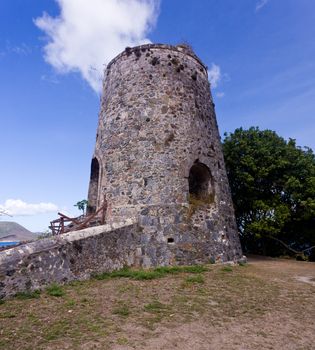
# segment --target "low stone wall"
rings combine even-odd
[[[68,233],[56,237],[39,240],[0,252],[0,299],[12,296],[19,292],[40,289],[54,282],[63,284],[73,280],[82,280],[90,278],[91,274],[113,271],[127,266],[148,268],[157,266],[174,265],[186,265],[210,263],[221,263],[242,261],[242,254],[235,236],[230,234],[230,227],[226,221],[224,230],[218,232],[211,227],[212,221],[199,222],[193,218],[202,216],[202,211],[198,211],[187,218],[188,207],[175,205],[150,206],[142,210],[138,218],[129,219],[124,222],[108,224]]]
[[[141,230],[135,220],[130,219],[123,223],[99,226],[65,234],[57,237],[40,240],[0,252],[0,299],[11,296],[22,291],[30,291],[42,288],[54,282],[59,283],[65,283],[74,280],[81,280],[89,278],[92,273],[98,273],[120,269],[126,266],[140,266],[141,262],[139,254],[141,254],[140,243]]]

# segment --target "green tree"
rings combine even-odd
[[[88,205],[88,201],[84,199],[85,200],[78,201],[74,206],[78,207],[77,208],[83,212],[83,215],[85,215],[87,206]]]
[[[240,128],[233,133],[225,135],[223,146],[225,161],[233,199],[238,227],[243,247],[247,251],[272,255],[286,254],[289,250],[293,252],[301,251],[315,245],[315,156],[311,149],[298,147],[293,139],[285,140],[277,135],[274,131],[266,130],[261,131],[257,128],[252,127],[246,131]]]

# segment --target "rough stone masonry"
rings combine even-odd
[[[235,261],[242,259],[242,255],[224,162],[206,67],[187,45],[176,46],[150,44],[127,49],[109,63],[105,72],[104,87],[98,125],[95,150],[92,161],[88,200],[90,213],[94,212],[101,206],[105,196],[108,203],[105,225],[68,233],[60,237],[42,240],[0,252],[0,298],[8,297],[22,291],[29,291],[40,288],[53,282],[64,283],[72,280],[89,278],[91,274],[119,269],[125,266],[148,267],[160,265],[193,264]]]
[[[211,261],[226,261],[241,258],[241,251],[215,114],[206,67],[188,46],[182,45],[177,46],[150,44],[127,49],[110,62],[105,73],[104,86],[96,140],[96,145],[91,167],[91,176],[88,200],[90,213],[98,209],[105,195],[108,202],[107,223],[131,217],[138,217],[143,231],[142,246],[144,266],[171,264],[190,264]]]

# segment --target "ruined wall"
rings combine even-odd
[[[5,297],[12,296],[19,292],[39,289],[54,282],[59,283],[65,283],[74,280],[80,280],[89,278],[91,274],[111,271],[128,266],[140,266],[141,262],[140,235],[139,226],[132,220],[119,224],[99,226],[65,234],[61,236],[41,240],[0,252],[0,299]]]
[[[70,281],[88,279],[93,274],[117,270],[127,266],[148,268],[160,265],[188,265],[192,263],[210,263],[227,261],[231,262],[242,261],[242,257],[237,259],[230,254],[230,250],[226,249],[228,255],[220,255],[223,242],[203,237],[203,231],[195,230],[192,235],[188,230],[179,228],[175,241],[169,242],[164,239],[165,231],[165,219],[169,219],[168,223],[174,223],[169,226],[168,234],[176,234],[171,230],[178,226],[178,222],[172,220],[180,217],[180,207],[162,207],[158,206],[147,209],[136,219],[129,219],[122,223],[110,224],[68,233],[61,236],[45,239],[26,244],[0,252],[0,299],[9,297],[21,292],[37,290],[53,283],[66,283]]]
[[[126,266],[147,268],[162,265],[178,265],[189,264],[223,262],[223,256],[219,254],[221,250],[221,242],[206,241],[202,235],[202,231],[197,230],[192,237],[188,230],[183,230],[181,234],[176,237],[176,242],[167,242],[164,238],[165,218],[175,219],[180,209],[176,207],[162,207],[152,207],[140,215],[138,219],[133,218],[121,223],[109,224],[68,233],[61,236],[45,239],[26,244],[0,252],[0,299],[9,297],[21,292],[37,290],[53,283],[66,283],[70,281],[88,279],[93,274],[117,270]],[[226,256],[232,262],[241,261],[233,256]],[[173,228],[178,226],[176,222],[172,222],[176,224]],[[161,210],[166,211],[166,216]],[[154,231],[154,236],[150,230]]]
[[[97,190],[99,206],[105,193],[108,201],[107,222],[114,222],[123,218],[141,216],[147,243],[143,247],[144,251],[150,246],[149,255],[156,254],[157,263],[171,263],[178,258],[190,263],[212,257],[224,261],[241,257],[241,252],[220,141],[214,108],[208,80],[206,68],[195,54],[187,47],[151,44],[133,48],[128,48],[109,64],[105,73],[104,85],[94,157],[100,162],[102,173],[99,177]],[[173,252],[181,247],[186,247],[180,258]],[[89,201],[97,194],[90,186]],[[196,190],[192,190],[194,183],[202,182]],[[163,254],[158,253],[162,244],[164,250]],[[198,180],[192,179],[194,172]],[[191,171],[195,165],[196,171]],[[158,252],[153,252],[154,246]]]

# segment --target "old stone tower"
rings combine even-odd
[[[137,253],[141,265],[146,266],[165,264],[188,264],[215,261],[227,261],[236,260],[241,257],[241,251],[224,163],[214,108],[207,75],[207,68],[187,45],[174,46],[155,44],[149,44],[132,48],[127,48],[109,63],[105,73],[104,86],[94,154],[92,161],[88,199],[90,212],[95,211],[102,203],[105,195],[108,203],[106,221],[110,223],[122,221],[127,218],[137,218],[140,227],[141,243]]]
[[[207,69],[188,46],[151,45],[129,48],[112,60],[107,67],[94,155],[92,161],[88,199],[90,212],[103,208],[102,203],[106,195],[108,206],[105,225],[94,226],[22,245],[0,252],[0,300],[20,292],[36,290],[52,283],[65,283],[69,281],[87,279],[93,274],[113,271],[127,266],[148,267],[160,265],[193,264],[242,260],[242,256],[224,163],[214,109],[207,74]]]

